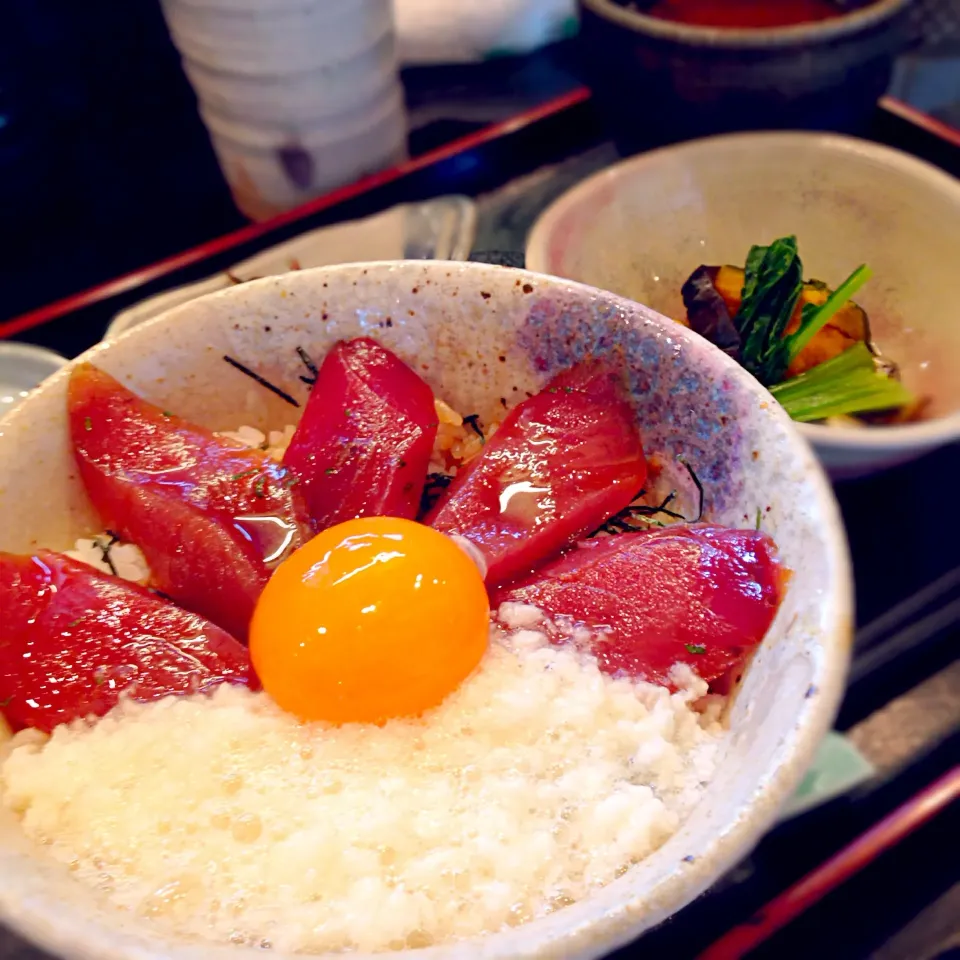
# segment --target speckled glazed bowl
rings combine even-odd
[[[224,353],[237,358],[305,402],[297,345],[319,358],[335,339],[365,334],[376,336],[410,362],[456,408],[488,414],[539,387],[550,374],[584,354],[623,349],[629,365],[645,446],[670,475],[675,456],[684,453],[705,483],[707,517],[720,523],[753,526],[759,514],[794,574],[780,610],[733,706],[721,769],[700,806],[660,850],[593,896],[535,922],[483,938],[414,952],[425,958],[587,958],[601,955],[670,915],[699,894],[753,846],[796,786],[837,709],[847,667],[852,622],[850,570],[841,522],[824,474],[771,397],[718,350],[647,308],[587,287],[520,271],[475,264],[404,262],[321,268],[255,281],[190,302],[84,354],[155,402],[217,430],[248,423],[261,427],[285,425],[297,411],[222,361]],[[10,815],[0,821],[0,918],[51,952],[71,960],[237,960],[243,948],[177,942],[135,917],[108,909],[23,839]],[[24,551],[41,544],[64,549],[80,534],[99,529],[76,475],[67,442],[64,371],[55,375],[0,422],[0,549]]]
[[[527,240],[527,266],[539,271],[587,283],[630,297],[674,318],[684,314],[680,291],[684,281],[699,264],[743,263],[751,245],[795,233],[806,274],[835,286],[862,262],[871,266],[874,276],[855,297],[870,316],[872,335],[884,353],[899,364],[906,386],[932,399],[929,419],[913,425],[860,428],[805,424],[798,427],[835,478],[860,476],[910,460],[943,445],[960,442],[960,324],[956,322],[957,254],[960,249],[960,182],[927,163],[878,144],[842,136],[806,133],[759,133],[714,137],[662,149],[621,162],[583,181],[554,202],[537,221]]]

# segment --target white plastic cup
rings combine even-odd
[[[240,209],[253,219],[265,219],[406,157],[406,119],[398,73],[391,0],[162,0],[167,21],[200,104],[200,109],[222,168]]]

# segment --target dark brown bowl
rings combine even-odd
[[[906,12],[912,0],[878,0],[833,19],[787,27],[748,29],[695,26],[654,18],[613,0],[580,0],[582,22],[580,39],[585,76],[621,138],[643,144],[737,130],[778,129],[811,129],[856,132],[863,128],[890,82],[894,58],[906,45]]]

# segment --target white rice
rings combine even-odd
[[[275,706],[266,695],[226,686],[208,697],[172,698],[149,704],[124,703],[97,723],[59,727],[43,746],[35,740],[15,747],[0,768],[3,803],[19,814],[25,833],[111,902],[188,936],[306,951],[346,949],[379,950],[421,946],[489,932],[550,913],[609,882],[663,843],[700,798],[715,766],[722,735],[719,725],[691,708],[707,687],[687,671],[679,693],[606,675],[576,646],[555,647],[536,629],[540,612],[513,604],[499,615],[518,629],[492,628],[491,646],[479,668],[446,702],[420,720],[396,720],[384,726],[302,724]]]

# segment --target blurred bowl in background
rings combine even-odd
[[[5,340],[0,342],[0,417],[27,396],[37,386],[54,373],[67,362],[66,358],[46,348],[17,341]]]
[[[829,19],[789,26],[754,28],[704,26],[666,20],[639,12],[636,7],[651,7],[650,3],[625,4],[616,0],[580,0],[582,22],[580,40],[585,75],[618,137],[628,145],[687,138],[737,130],[778,129],[811,129],[855,132],[866,123],[890,83],[894,59],[906,43],[906,12],[911,0],[881,0]]]
[[[527,241],[526,264],[529,269],[586,283],[626,296],[673,318],[685,316],[680,287],[699,264],[742,264],[751,246],[796,234],[805,275],[836,285],[862,262],[872,267],[873,277],[855,297],[869,315],[872,334],[883,353],[899,365],[905,385],[919,396],[930,396],[929,420],[896,426],[842,427],[802,424],[797,426],[834,478],[859,476],[915,458],[935,448],[960,442],[960,328],[957,317],[960,234],[960,182],[925,162],[880,145],[838,135],[776,132],[729,135],[668,147],[619,163],[585,180],[556,200],[536,222]]]

